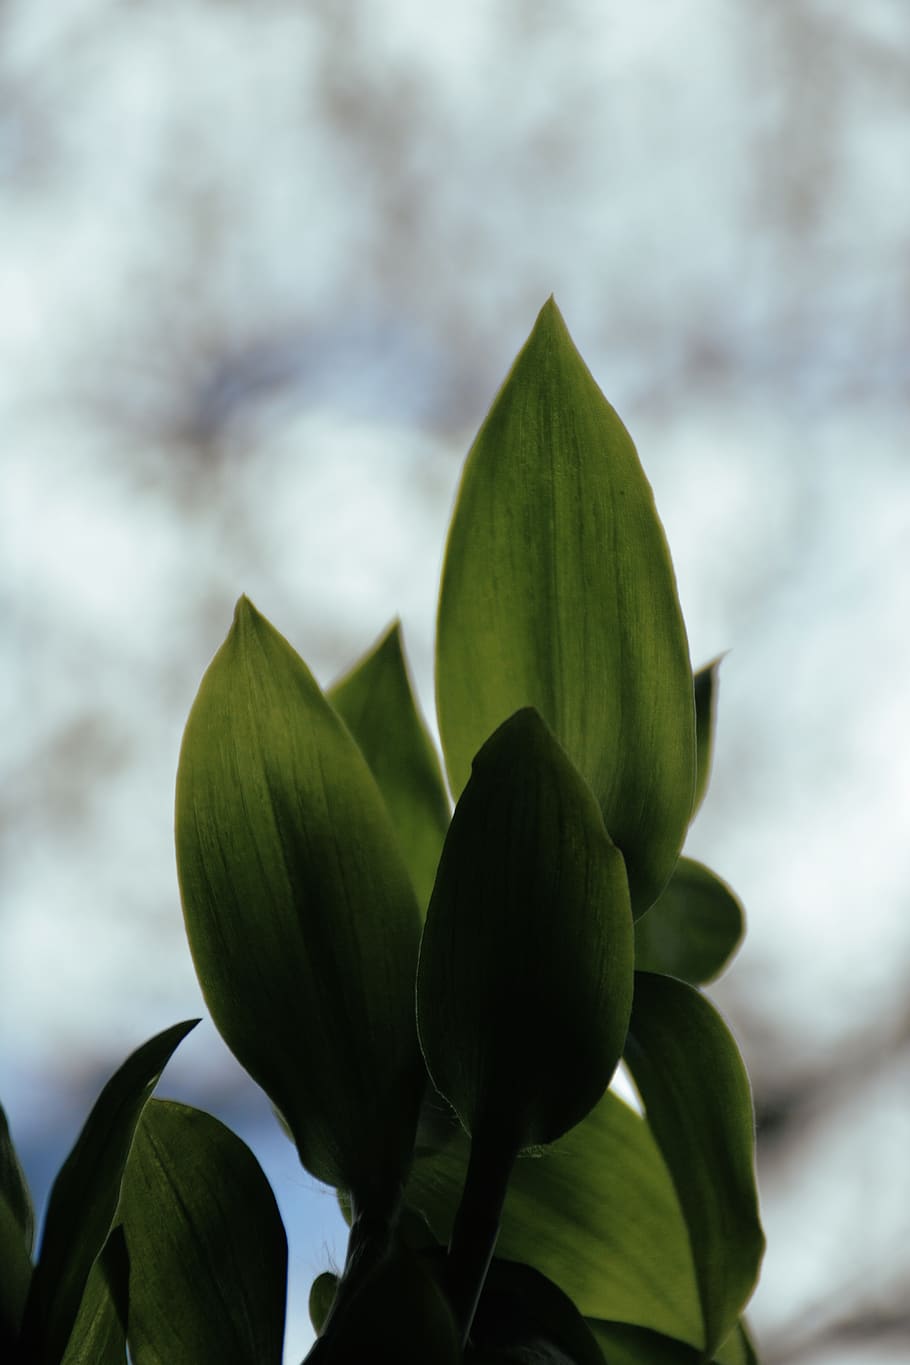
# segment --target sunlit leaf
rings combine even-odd
[[[679,859],[673,875],[658,900],[635,924],[636,967],[641,970],[672,975],[694,984],[708,983],[721,973],[740,944],[745,929],[741,905],[727,884],[701,863],[684,857]]]
[[[436,691],[439,723],[451,789],[457,797],[466,784],[474,754],[501,722],[523,705],[537,708],[590,784],[603,810],[606,827],[625,857],[635,915],[653,903],[672,871],[691,815],[696,765],[693,684],[687,641],[666,541],[633,442],[579,356],[553,300],[547,302],[483,424],[466,462],[446,549],[438,616]]]
[[[431,1077],[472,1134],[491,1128],[515,1138],[515,1149],[554,1140],[584,1116],[604,1092],[621,1054],[627,1027],[632,983],[633,931],[623,859],[608,835],[592,793],[536,711],[526,708],[502,724],[475,759],[472,775],[457,805],[442,856],[421,945],[417,989],[419,1034]]]
[[[178,868],[189,943],[211,1016],[233,1052],[282,1112],[295,1138],[302,1162],[318,1179],[350,1189],[360,1204],[388,1214],[410,1154],[424,1079],[412,1002],[421,917],[385,804],[361,751],[297,654],[245,598],[240,599],[230,633],[205,674],[186,727],[178,771],[176,818]]]
[[[671,977],[636,972],[635,997],[625,1057],[643,1101],[649,1123],[672,1176],[689,1233],[703,1313],[706,1350],[713,1351],[730,1333],[755,1285],[765,1243],[759,1220],[754,1170],[754,1120],[748,1079],[734,1040],[715,1009],[696,989]]]
[[[123,1186],[122,1213],[130,1264],[129,1346],[135,1365],[282,1365],[287,1261],[286,1237],[272,1190],[250,1149],[218,1120],[205,1113],[170,1101],[151,1101],[138,1127]]]
[[[724,656],[720,656],[696,672],[694,679],[694,689],[696,721],[697,774],[692,813],[693,818],[703,802],[709,782],[712,763],[717,700],[719,666]]]
[[[400,624],[393,624],[371,651],[327,693],[329,699],[346,723],[368,763],[389,809],[422,912],[426,910],[433,884],[438,861],[449,820],[449,805],[438,756],[416,703],[403,652]]]
[[[638,1323],[699,1346],[703,1330],[689,1242],[673,1184],[646,1123],[609,1091],[588,1116],[540,1156],[521,1157],[512,1170],[496,1255],[533,1266],[556,1283],[586,1316]],[[439,1241],[447,1243],[463,1185],[469,1144],[462,1134],[439,1153],[417,1157],[406,1193],[407,1203],[424,1212]]]
[[[70,1337],[90,1271],[108,1235],[120,1195],[123,1173],[136,1126],[169,1057],[198,1020],[189,1020],[163,1031],[136,1050],[105,1085],[73,1148],[57,1176],[49,1198],[39,1256],[25,1310],[22,1328],[23,1358],[31,1365],[57,1365]]]

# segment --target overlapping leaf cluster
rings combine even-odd
[[[306,1169],[337,1189],[351,1227],[345,1268],[313,1284],[314,1361],[583,1365],[755,1360],[741,1317],[757,1277],[763,1246],[754,1182],[752,1108],[747,1078],[732,1036],[699,987],[719,973],[742,937],[742,911],[727,885],[681,851],[709,773],[717,664],[693,676],[666,540],[632,441],[586,369],[552,300],[545,305],[468,456],[445,552],[437,636],[437,710],[447,781],[411,688],[397,625],[326,695],[299,656],[245,598],[203,681],[189,718],[179,765],[176,823],[178,866],[188,939],[210,1014],[231,1049],[279,1109]],[[11,1361],[124,1363],[126,1335],[134,1365],[276,1364],[282,1356],[287,1245],[272,1194],[252,1154],[213,1117],[147,1095],[185,1025],[153,1042],[115,1077],[57,1182],[35,1271],[31,1270],[31,1207],[5,1126],[0,1132],[0,1229],[5,1265],[0,1327]],[[639,1114],[607,1088],[623,1060],[642,1100]]]

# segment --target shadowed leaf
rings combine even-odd
[[[672,1176],[689,1233],[703,1313],[706,1350],[712,1351],[730,1334],[756,1282],[765,1242],[758,1215],[754,1170],[754,1121],[748,1079],[736,1045],[718,1013],[696,989],[671,977],[636,972],[634,1003],[625,1057],[645,1106],[648,1120]]]
[[[539,711],[596,793],[609,832],[625,857],[634,914],[641,914],[655,900],[672,871],[691,815],[696,765],[693,684],[687,641],[665,537],[634,444],[580,357],[552,298],[542,310],[468,455],[446,547],[439,604],[436,671],[437,709],[450,786],[457,797],[468,780],[472,757],[497,726],[518,708],[530,705]]]
[[[688,1344],[649,1330],[627,1324],[589,1319],[588,1325],[603,1351],[603,1357],[609,1365],[701,1365],[704,1360],[703,1352]],[[738,1325],[728,1340],[712,1358],[714,1365],[755,1365],[755,1358],[742,1328]]]
[[[635,924],[635,957],[636,969],[675,976],[692,984],[708,983],[719,975],[739,946],[744,932],[744,920],[741,905],[729,887],[704,865],[684,857],[679,860],[669,883],[653,906]]]
[[[696,717],[696,739],[697,761],[696,782],[692,813],[693,819],[703,801],[709,784],[712,764],[717,701],[719,666],[725,656],[721,655],[696,673],[694,679],[694,690]]]
[[[90,1271],[83,1297],[61,1365],[126,1365],[125,1302],[122,1311],[118,1306],[118,1294],[125,1298],[128,1273],[125,1245],[122,1240],[122,1228],[117,1226]],[[114,1285],[115,1277],[124,1279],[124,1286]]]
[[[211,1115],[170,1101],[152,1101],[139,1124],[124,1183],[122,1212],[130,1265],[129,1345],[135,1365],[282,1365],[287,1261],[286,1237],[273,1193],[256,1159],[243,1142]]]
[[[701,1314],[686,1229],[670,1176],[645,1122],[609,1091],[581,1123],[540,1155],[519,1158],[514,1167],[504,1208],[496,1255],[533,1266],[556,1283],[585,1315],[639,1323],[698,1346],[702,1337]],[[468,1140],[460,1134],[441,1152],[416,1158],[406,1194],[407,1203],[423,1212],[440,1242],[447,1243],[463,1185],[468,1156]]]
[[[455,1108],[470,1133],[494,1129],[514,1139],[514,1149],[554,1140],[584,1116],[602,1095],[620,1057],[626,1033],[632,982],[633,931],[623,859],[608,836],[592,793],[536,711],[526,707],[501,725],[477,756],[447,835],[421,945],[417,987],[419,1035],[433,1083]]]
[[[28,1298],[22,1329],[24,1359],[31,1365],[57,1365],[69,1339],[92,1266],[108,1235],[119,1199],[123,1173],[137,1123],[167,1061],[180,1042],[199,1021],[191,1020],[168,1028],[137,1049],[107,1083],[53,1185],[49,1199],[39,1257]]]

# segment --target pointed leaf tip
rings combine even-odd
[[[437,710],[450,786],[457,797],[468,779],[472,757],[501,722],[523,705],[535,705],[593,789],[611,836],[624,855],[636,916],[653,903],[672,871],[690,818],[696,767],[692,671],[673,569],[652,493],[629,435],[589,372],[552,300],[547,301],[468,454],[448,538],[439,599],[436,663]]]

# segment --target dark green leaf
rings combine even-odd
[[[717,700],[719,666],[725,656],[721,655],[696,673],[694,679],[694,694],[695,698],[697,765],[696,782],[692,813],[693,818],[703,802],[709,782],[712,763]]]
[[[591,786],[603,810],[605,825],[626,859],[634,914],[641,914],[655,900],[672,871],[691,815],[696,765],[693,684],[687,641],[666,541],[633,442],[581,359],[552,299],[544,306],[469,453],[448,538],[441,586],[437,643],[437,700],[440,729],[451,788],[457,797],[468,780],[473,755],[501,722],[521,706],[536,706]]]
[[[129,1346],[135,1365],[282,1365],[288,1245],[271,1188],[254,1156],[242,1141],[210,1115],[174,1102],[152,1101],[138,1127],[123,1186],[122,1212],[130,1265]]]
[[[359,1205],[388,1213],[410,1155],[424,1076],[416,1035],[413,995],[421,917],[386,807],[362,753],[290,644],[242,597],[230,632],[202,681],[186,727],[178,771],[176,822],[178,868],[188,936],[198,975],[213,1019],[232,1051],[282,1112],[295,1138],[302,1162],[319,1179],[351,1189]]]
[[[0,1199],[5,1200],[9,1210],[20,1230],[26,1250],[30,1254],[33,1248],[35,1227],[34,1213],[29,1188],[11,1137],[5,1111],[0,1104]]]
[[[623,859],[607,834],[595,798],[537,712],[527,707],[500,726],[475,759],[472,776],[458,803],[445,845],[422,939],[417,986],[418,1020],[422,1046],[434,1084],[452,1103],[470,1133],[494,1129],[514,1139],[514,1149],[553,1140],[579,1121],[602,1095],[620,1057],[626,1033],[632,981],[633,931]]]
[[[588,1325],[601,1348],[607,1365],[700,1365],[704,1358],[703,1352],[691,1345],[650,1330],[624,1323],[588,1319]],[[738,1325],[726,1343],[713,1357],[715,1365],[755,1365],[754,1356],[747,1353],[747,1339],[742,1328]]]
[[[358,1365],[384,1362],[406,1365],[460,1365],[462,1355],[450,1307],[431,1270],[423,1260],[398,1244],[389,1252],[342,1311],[340,1295],[324,1336],[318,1342],[308,1359],[314,1365]]]
[[[754,1170],[754,1122],[748,1077],[733,1039],[717,1012],[695,988],[670,977],[636,972],[633,1012],[625,1056],[646,1109],[647,1119],[671,1172],[689,1232],[703,1314],[706,1351],[711,1352],[729,1335],[756,1282],[765,1243],[758,1215]]]
[[[669,883],[653,906],[635,924],[635,960],[637,969],[675,976],[692,984],[707,983],[719,975],[740,944],[745,929],[741,905],[729,887],[703,864],[684,857],[679,860]]]
[[[115,1240],[112,1234],[90,1272],[72,1333],[61,1365],[126,1365],[126,1337],[124,1327],[125,1312],[121,1313],[117,1305],[117,1295],[126,1292],[113,1284],[113,1276],[128,1275],[125,1247],[122,1241],[122,1229],[115,1229],[121,1236]],[[118,1264],[122,1255],[124,1264]]]
[[[427,908],[450,815],[449,805],[438,757],[414,697],[403,652],[400,624],[395,622],[371,651],[329,691],[328,697],[349,728],[366,759],[384,797],[410,873],[421,911]]]
[[[687,1234],[672,1182],[646,1123],[609,1091],[581,1123],[538,1157],[521,1157],[513,1168],[496,1254],[534,1266],[558,1285],[586,1316],[635,1322],[697,1345],[702,1340],[702,1322]],[[448,1242],[464,1179],[469,1145],[463,1135],[439,1153],[417,1157],[406,1194],[407,1202],[424,1213],[440,1242]]]
[[[588,1326],[569,1297],[553,1282],[530,1266],[495,1258],[491,1265],[470,1334],[478,1362],[527,1362],[531,1365],[603,1365],[602,1354]],[[475,1361],[475,1354],[469,1353],[466,1360]]]
[[[107,1083],[55,1181],[49,1199],[38,1262],[28,1298],[22,1330],[24,1357],[31,1365],[57,1365],[69,1339],[92,1266],[109,1233],[119,1198],[123,1173],[137,1123],[167,1061],[180,1042],[199,1021],[191,1019],[163,1031],[136,1050]]]
[[[14,1345],[18,1338],[32,1275],[32,1265],[23,1236],[22,1228],[4,1196],[0,1195],[0,1295],[0,1361],[15,1360]]]

